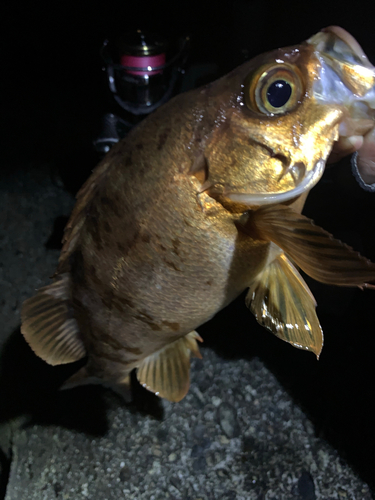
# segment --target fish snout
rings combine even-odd
[[[322,29],[321,32],[334,35],[345,43],[349,49],[352,56],[355,56],[360,63],[367,67],[372,68],[371,64],[359,43],[351,34],[344,29],[338,26],[333,25]]]
[[[366,95],[370,92],[374,91],[375,83],[375,69],[356,40],[347,32],[342,28],[335,26],[330,26],[310,38],[307,42],[313,45],[316,54],[320,61],[321,68],[320,69],[319,79],[326,83],[325,91],[332,90],[337,99],[348,97],[348,93],[343,90],[343,84],[356,98],[365,102],[370,100],[373,110],[375,102],[373,96]],[[328,94],[322,97],[329,98]]]
[[[362,48],[352,35],[342,28],[337,26],[329,26],[309,39],[308,43],[314,46],[315,54],[319,61],[318,77],[313,85],[312,91],[315,99],[323,104],[335,105],[341,108],[343,112],[338,131],[340,136],[334,145],[330,160],[332,162],[361,148],[365,137],[375,128],[375,68],[368,59]]]

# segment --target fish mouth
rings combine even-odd
[[[328,104],[334,104],[344,106],[349,114],[350,118],[360,122],[364,120],[371,121],[375,125],[375,68],[370,62],[361,47],[352,35],[342,28],[337,26],[329,26],[311,37],[307,42],[313,46],[316,55],[320,63],[319,77],[313,85],[312,92],[316,100]],[[340,130],[340,135],[345,135],[347,127],[343,126]]]
[[[332,161],[355,151],[361,151],[360,156],[364,162],[369,161],[375,144],[374,138],[375,120],[375,68],[368,59],[363,50],[354,37],[345,30],[337,26],[329,26],[311,37],[307,42],[313,46],[314,52],[319,62],[318,78],[314,81],[312,88],[312,94],[317,102],[337,106],[343,110],[343,116],[338,129],[338,141],[333,147]]]
[[[348,32],[344,29],[338,26],[333,25],[322,29],[320,32],[312,36],[308,41],[309,44],[315,45],[317,50],[331,55],[331,58],[335,53],[335,57],[340,54],[344,61],[353,64],[359,64],[362,66],[372,69],[374,68],[368,59],[362,48],[355,38]],[[337,45],[337,41],[343,41],[346,45]]]
[[[261,206],[286,202],[299,196],[313,188],[321,178],[324,172],[325,166],[325,161],[321,159],[316,162],[314,166],[293,189],[283,192],[244,193],[232,192],[225,193],[226,197],[233,202],[239,203],[244,205],[253,206]]]

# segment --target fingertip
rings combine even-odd
[[[361,148],[363,144],[363,137],[354,135],[347,138],[348,143],[352,146],[353,150],[352,152],[354,152]]]

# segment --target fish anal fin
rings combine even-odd
[[[283,252],[277,257],[259,274],[250,287],[246,299],[246,303],[260,324],[266,327],[278,337],[298,348],[312,351],[319,358],[323,345],[323,333],[315,311],[316,303],[314,297],[300,274]]]
[[[74,362],[86,357],[86,350],[80,337],[78,325],[72,314],[70,303],[69,282],[69,274],[63,274],[52,284],[38,290],[36,294],[24,302],[21,314],[22,320],[21,331],[35,354],[51,365],[56,365]]]
[[[281,205],[263,207],[253,212],[246,222],[241,226],[243,231],[253,236],[254,229],[260,239],[271,241],[281,248],[307,275],[323,283],[342,286],[358,286],[363,287],[369,282],[375,281],[375,264],[362,256],[347,245],[336,239],[328,232],[318,226],[310,219],[296,212],[292,208]]]
[[[162,349],[146,357],[137,369],[137,379],[145,388],[166,399],[173,402],[178,402],[185,396],[188,391],[190,384],[190,358],[191,354],[197,357],[201,358],[200,352],[196,340],[203,341],[196,331],[192,331],[183,337],[169,344]]]

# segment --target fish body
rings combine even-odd
[[[197,329],[249,287],[247,304],[261,323],[282,339],[319,355],[324,340],[315,312],[315,300],[299,273],[288,257],[309,274],[323,282],[355,286],[375,279],[375,266],[329,235],[300,214],[308,192],[319,180],[335,141],[344,136],[362,136],[374,127],[373,111],[375,71],[358,50],[350,35],[332,27],[300,45],[274,51],[253,59],[212,84],[176,97],[156,111],[134,129],[108,153],[78,194],[77,203],[65,231],[64,244],[54,281],[23,304],[21,330],[36,354],[51,364],[69,363],[88,356],[87,365],[68,381],[68,385],[100,381],[123,393],[127,390],[130,371],[136,368],[138,378],[145,387],[172,401],[179,401],[188,391],[190,354],[199,355]],[[334,76],[326,83],[322,74],[324,65],[332,69]]]

